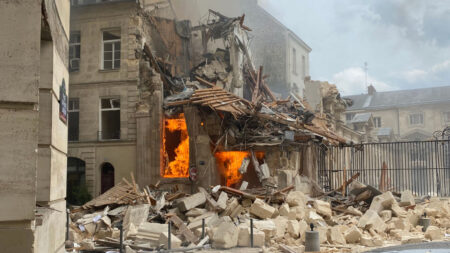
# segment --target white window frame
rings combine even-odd
[[[411,126],[418,125],[423,125],[424,123],[424,113],[420,113],[422,112],[418,113],[413,113],[409,114],[409,125],[413,125]],[[421,122],[419,123],[413,123],[412,121],[412,117],[417,115],[420,115],[421,117]]]
[[[381,119],[381,117],[373,117],[374,127],[377,128],[381,128],[382,124]],[[377,119],[379,120],[377,123]],[[378,123],[380,124],[377,124]]]
[[[119,34],[121,35],[121,30],[118,28],[116,29],[112,28],[114,29],[109,29],[101,30],[101,35],[102,39],[101,46],[101,69],[104,70],[115,70],[120,69],[120,66],[116,68],[115,68],[114,64],[115,60],[115,50],[115,43],[117,42],[121,42],[121,40],[122,36],[121,36],[120,37],[120,39],[106,40],[105,42],[104,37],[104,32],[115,31],[119,31]],[[112,43],[112,68],[110,69],[105,69],[104,66],[104,47],[105,43]],[[122,43],[120,43],[120,50],[119,59],[121,65],[121,55],[120,57],[122,50]]]
[[[69,52],[72,47],[74,47],[79,46],[80,50],[80,58],[74,58],[70,59],[69,57],[69,70],[72,72],[78,72],[80,69],[81,51],[81,32],[79,31],[75,31],[70,34],[71,37],[73,33],[74,34],[78,34],[79,38],[79,42],[69,42]],[[70,66],[71,66],[72,59],[73,60],[78,60],[78,69],[76,70],[72,70]]]
[[[292,51],[292,62],[293,60],[292,65],[292,73],[296,75],[297,75],[297,53],[295,48],[293,46]]]
[[[121,104],[120,101],[121,100],[120,97],[100,97],[99,102],[99,130],[98,130],[100,134],[99,133],[98,139],[103,141],[104,139],[103,140],[102,127],[102,112],[105,111],[116,111],[118,110],[120,115]],[[113,108],[102,108],[102,100],[104,99],[110,99],[111,107]],[[112,99],[119,100],[120,106],[115,108],[111,102]],[[119,140],[120,138],[119,139],[105,139],[107,140]]]

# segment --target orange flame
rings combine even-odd
[[[174,118],[167,118],[163,121],[165,121],[163,137],[164,163],[163,171],[162,172],[162,176],[166,178],[184,178],[189,176],[189,135],[188,135],[186,122],[183,113]],[[179,145],[175,149],[175,158],[171,160],[168,154],[166,149],[167,133],[169,132],[173,133],[180,130],[180,141]]]
[[[241,182],[242,176],[239,171],[240,165],[241,167],[242,162],[246,157],[250,157],[250,152],[244,151],[226,151],[222,152],[216,152],[215,155],[217,166],[221,175],[225,178],[227,186],[231,186],[235,184]]]

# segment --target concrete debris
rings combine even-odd
[[[226,249],[237,247],[250,247],[251,238],[250,219],[253,219],[253,246],[273,251],[280,250],[287,252],[303,249],[306,231],[311,229],[310,225],[314,225],[314,230],[319,232],[319,242],[329,248],[348,249],[355,247],[362,249],[366,247],[380,247],[384,245],[416,243],[426,240],[442,240],[450,225],[450,219],[448,215],[450,202],[433,199],[411,205],[410,192],[403,191],[403,204],[396,200],[392,192],[385,192],[374,197],[372,202],[356,202],[353,197],[349,198],[336,195],[326,195],[319,198],[312,198],[300,191],[295,191],[293,185],[274,192],[258,191],[254,189],[239,190],[218,185],[211,193],[200,187],[199,192],[191,195],[148,190],[147,194],[160,201],[162,195],[165,200],[159,209],[154,208],[157,204],[149,200],[145,203],[139,203],[115,206],[111,210],[107,207],[100,209],[92,207],[85,209],[75,209],[71,214],[72,223],[69,232],[69,239],[84,249],[93,250],[102,245],[112,247],[117,246],[120,232],[117,225],[123,222],[126,246],[133,250],[153,250],[161,247],[168,248],[169,220],[171,225],[171,247],[185,249],[196,246],[203,247],[211,245],[215,248]],[[426,232],[422,232],[422,227],[418,226],[418,220],[425,212],[432,220],[432,224]],[[205,227],[205,237],[201,237],[203,223]],[[90,240],[92,235],[96,240]]]
[[[411,191],[410,190],[406,190],[401,193],[401,199],[399,203],[400,206],[411,206],[415,205],[415,200],[413,195]]]

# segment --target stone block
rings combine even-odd
[[[300,234],[300,226],[298,221],[296,220],[288,220],[287,225],[287,232],[294,238],[298,238]]]
[[[379,215],[380,215],[381,219],[385,222],[389,221],[392,217],[392,211],[390,210],[385,210],[381,211]]]
[[[290,209],[288,204],[287,203],[283,203],[285,204],[282,204],[278,210],[279,211],[279,215],[287,217],[289,216]]]
[[[201,205],[205,203],[206,202],[206,198],[204,194],[202,192],[198,192],[198,193],[192,195],[188,197],[186,197],[182,199],[178,202],[178,207],[180,211],[184,212]]]
[[[273,207],[267,204],[262,200],[260,199],[256,199],[252,205],[250,209],[250,213],[262,219],[264,219],[271,218],[274,213],[276,209]]]
[[[372,210],[368,210],[360,219],[357,226],[360,228],[368,228],[373,227],[376,231],[380,232],[384,232],[385,228],[386,230],[386,225],[377,213],[376,211]]]
[[[303,207],[306,205],[307,199],[303,192],[299,191],[290,191],[286,198],[286,203],[288,203],[290,207],[299,206]]]
[[[222,191],[219,196],[218,200],[217,201],[218,206],[221,210],[225,210],[227,206],[228,196],[226,192]]]
[[[347,243],[358,243],[360,240],[362,236],[362,232],[355,226],[354,225],[346,231],[344,235],[345,239]]]
[[[66,193],[67,159],[66,155],[55,149],[51,146],[43,146],[38,148],[38,156],[37,179],[37,192],[36,201],[52,201],[66,198]]]
[[[125,239],[128,235],[131,224],[132,225],[136,228],[138,228],[142,223],[146,222],[149,214],[150,205],[148,204],[140,204],[142,205],[129,206],[125,214],[123,222],[124,232]]]
[[[401,244],[412,244],[419,243],[423,242],[424,238],[424,236],[420,234],[415,234],[417,235],[406,235],[401,237]]]
[[[214,234],[212,241],[213,241],[212,246],[215,248],[226,249],[236,247],[238,243],[239,230],[237,226],[236,226],[231,222],[224,222],[219,225],[219,226]]]
[[[344,245],[346,244],[346,240],[343,235],[339,227],[335,226],[336,227],[331,227],[328,231],[327,235],[328,237],[328,241],[332,244]]]
[[[399,217],[406,217],[407,213],[403,208],[398,205],[398,202],[397,204],[396,202],[392,204],[391,209],[394,216]]]
[[[391,208],[391,207],[393,203],[397,203],[394,197],[390,191],[388,191],[384,193],[373,198],[369,209],[377,212],[378,213],[385,209]]]
[[[401,218],[399,218],[394,221],[394,225],[396,229],[399,229],[404,231],[409,232],[411,228],[411,225],[407,219]]]
[[[276,227],[276,232],[275,236],[276,238],[280,238],[284,237],[285,232],[286,232],[288,220],[286,217],[282,216],[278,216],[277,218],[273,219],[274,223]]]
[[[413,195],[411,191],[410,190],[406,190],[401,193],[401,199],[399,205],[402,206],[408,206],[415,205],[415,200]]]
[[[250,228],[245,224],[241,224],[239,227],[239,231],[238,246],[241,247],[250,247],[251,243],[250,238]],[[254,247],[263,247],[265,243],[265,233],[255,228],[253,230],[253,239]]]
[[[307,210],[307,217],[306,219],[308,223],[309,224],[313,223],[316,227],[326,227],[327,224],[326,223],[324,219],[314,211],[313,210],[309,210],[308,212]]]
[[[160,234],[159,241],[159,245],[164,245],[164,249],[168,249],[169,236],[168,232],[163,232],[161,233]],[[170,242],[171,244],[171,248],[174,249],[180,248],[181,246],[182,241],[177,237],[175,235],[171,234]]]
[[[188,217],[197,217],[206,213],[207,213],[207,210],[205,209],[198,208],[194,208],[185,213],[185,216]]]
[[[299,227],[300,237],[303,242],[305,241],[305,234],[307,230],[308,232],[309,226],[306,222],[305,220],[301,220],[300,222],[299,220]]]
[[[426,231],[425,234],[425,238],[429,239],[433,241],[438,240],[442,240],[444,236],[443,232],[437,227],[435,226],[429,226]]]
[[[254,223],[254,227],[261,231],[265,233],[266,242],[267,241],[269,241],[271,237],[275,236],[277,232],[277,228],[273,220],[257,220],[252,223]]]
[[[319,233],[319,240],[321,244],[326,243],[328,239],[328,228],[326,227],[318,227],[314,229],[316,230],[314,231],[318,231]]]
[[[324,201],[318,200],[314,200],[313,205],[313,206],[317,213],[327,219],[331,218],[332,214],[330,203]]]

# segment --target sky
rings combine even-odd
[[[335,84],[343,95],[361,94],[366,92],[364,62],[368,63],[368,84],[372,84],[378,91],[421,88],[450,85],[450,0],[314,0],[260,0],[261,5],[269,12],[294,32],[313,49],[310,55],[310,75],[313,80],[328,81]]]

